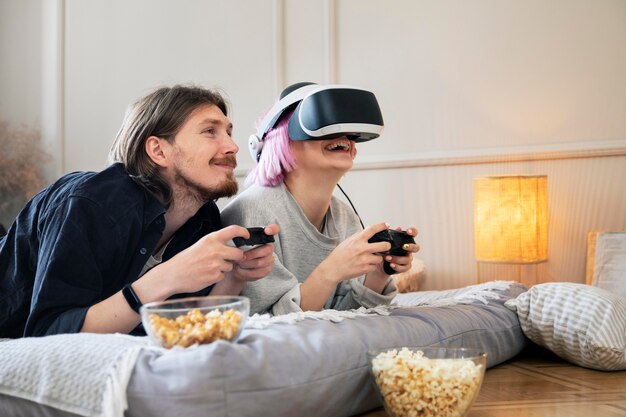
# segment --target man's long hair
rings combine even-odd
[[[123,123],[111,147],[108,159],[108,163],[121,162],[131,177],[142,186],[162,201],[166,208],[172,203],[172,189],[162,176],[160,169],[150,158],[145,149],[146,140],[152,135],[172,142],[176,135],[193,111],[200,107],[207,105],[215,105],[228,117],[228,110],[226,101],[219,92],[194,86],[176,85],[171,87],[162,87],[142,98],[128,108]]]

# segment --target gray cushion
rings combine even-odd
[[[486,298],[469,301],[465,290],[419,293],[416,298],[437,306],[400,307],[392,309],[390,315],[363,315],[337,322],[307,319],[291,324],[274,323],[262,329],[247,328],[237,344],[221,342],[184,349],[144,349],[140,351],[127,390],[128,409],[124,415],[130,417],[173,416],[177,417],[214,416],[351,416],[381,406],[370,380],[366,354],[368,350],[396,346],[420,346],[437,345],[476,347],[487,352],[488,366],[493,366],[511,358],[521,351],[526,343],[516,314],[502,304],[527,290],[522,285],[513,285],[504,291],[499,291],[500,299]],[[76,415],[26,400],[24,395],[0,395],[0,409],[13,416],[41,415],[53,417],[67,417]],[[74,335],[79,339],[89,335]]]
[[[247,329],[237,345],[221,342],[180,351],[145,351],[141,353],[127,390],[129,406],[128,416],[143,416],[174,415],[178,417],[203,415],[220,416],[257,416],[261,415],[284,416],[302,415],[311,416],[350,416],[380,406],[370,381],[366,354],[368,350],[393,346],[424,346],[438,344],[481,348],[487,352],[488,366],[493,366],[511,358],[521,351],[526,343],[516,314],[503,306],[502,301],[491,301],[487,304],[481,303],[432,307],[406,307],[394,309],[390,316],[360,316],[337,323],[309,319],[293,324],[277,324],[261,330]],[[509,295],[515,296],[526,289],[516,285]]]

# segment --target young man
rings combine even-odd
[[[228,244],[233,237],[250,237],[246,228],[235,225],[222,228],[219,211],[213,200],[237,193],[237,184],[233,176],[238,148],[231,136],[232,129],[224,99],[217,93],[197,87],[175,86],[159,89],[141,99],[130,108],[110,152],[110,166],[102,171],[67,174],[37,195],[26,205],[0,242],[0,337],[41,336],[51,334],[79,332],[113,332],[141,334],[139,307],[144,303],[183,296],[233,293],[233,288],[241,288],[241,282],[260,279],[271,271],[273,260],[273,248],[270,244],[245,252]],[[270,225],[265,228],[267,234],[278,234],[278,225]]]

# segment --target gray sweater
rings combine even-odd
[[[276,223],[280,225],[281,231],[275,238],[275,262],[271,273],[263,279],[247,283],[241,294],[250,298],[251,314],[269,312],[276,315],[300,311],[300,285],[311,273],[332,251],[336,246],[348,237],[361,230],[358,218],[350,207],[333,196],[322,234],[310,223],[293,197],[283,183],[275,187],[265,187],[254,184],[240,194],[224,208],[221,214],[225,226],[235,224],[247,227],[258,227]],[[365,276],[340,282],[333,294],[325,304],[324,308],[343,310],[358,308],[362,306],[368,308],[383,304],[389,304],[397,292],[390,279],[382,294],[373,291],[363,285]]]

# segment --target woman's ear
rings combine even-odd
[[[152,161],[159,166],[163,167],[167,167],[169,161],[167,157],[167,148],[170,144],[164,139],[159,138],[155,136],[151,136],[146,139],[145,146],[145,150],[147,154]]]

